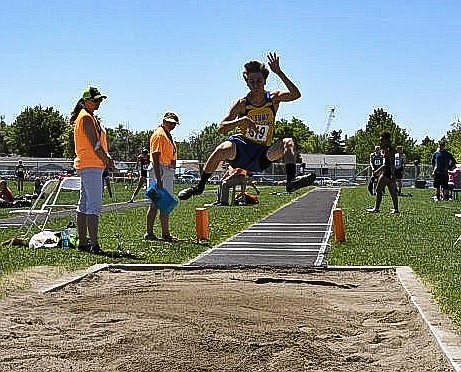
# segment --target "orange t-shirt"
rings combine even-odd
[[[84,130],[84,117],[89,117],[94,125],[97,134],[99,137],[100,145],[107,153],[107,142],[106,133],[103,127],[97,124],[94,118],[83,108],[75,121],[74,128],[74,139],[76,156],[74,160],[74,168],[79,169],[95,167],[96,168],[105,168],[104,162],[97,155]]]
[[[162,165],[171,166],[175,166],[177,158],[175,145],[171,142],[162,126],[159,126],[150,137],[150,147],[151,161],[153,161],[152,154],[156,153],[160,154],[159,158]]]

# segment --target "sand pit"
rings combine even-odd
[[[346,271],[299,272],[287,270],[203,271],[164,270],[144,272],[129,272],[114,270],[99,272],[53,293],[41,294],[33,290],[17,292],[0,301],[0,371],[287,371],[448,371],[452,370],[433,340],[392,270],[372,272]]]

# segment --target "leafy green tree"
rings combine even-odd
[[[436,150],[438,146],[437,142],[433,139],[432,139],[427,136],[423,139],[421,144],[415,147],[416,153],[415,159],[419,160],[422,164],[430,164],[432,155]]]
[[[14,152],[24,156],[41,157],[62,157],[64,146],[60,139],[67,125],[66,119],[56,110],[52,107],[43,108],[39,106],[32,107],[26,107],[20,114],[12,124],[7,139],[8,143],[12,148]]]
[[[365,129],[359,129],[354,136],[351,136],[346,142],[346,152],[349,153],[356,154],[358,163],[368,163],[370,154],[379,142],[380,132],[387,131],[391,133],[391,140],[394,146],[400,145],[402,146],[407,157],[407,161],[412,161],[415,156],[415,141],[411,138],[409,136],[405,129],[400,128],[394,121],[393,117],[381,108],[376,108],[369,118]]]
[[[4,116],[0,114],[0,153],[5,154],[9,153],[9,150],[7,142],[8,132],[9,128],[4,120]]]
[[[446,137],[446,146],[448,150],[452,153],[457,161],[461,163],[461,122],[458,118],[458,120],[451,124],[452,129],[447,132]]]
[[[342,139],[342,130],[337,131],[333,130],[330,134],[327,139],[327,147],[325,153],[325,154],[334,155],[338,155],[343,154],[345,153],[345,149],[344,142]]]

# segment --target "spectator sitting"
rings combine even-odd
[[[448,173],[449,175],[448,188],[451,193],[452,199],[454,196],[453,190],[460,190],[461,188],[461,168],[456,167],[452,170],[449,170]]]
[[[218,200],[214,205],[225,206],[230,205],[229,200],[230,189],[241,184],[243,192],[248,184],[253,187],[259,195],[259,191],[256,187],[251,181],[252,173],[243,169],[239,168],[233,168],[229,165],[228,169],[222,178],[221,183],[218,189]]]
[[[8,207],[13,205],[14,199],[13,194],[11,190],[7,185],[7,181],[5,180],[0,180],[0,207]]]
[[[36,177],[34,183],[34,191],[32,197],[33,199],[37,199],[40,194],[42,190],[43,185],[40,178],[38,177]]]

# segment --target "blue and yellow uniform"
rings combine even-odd
[[[252,119],[256,123],[257,131],[249,129],[245,126],[237,126],[237,134],[229,136],[229,141],[233,142],[236,146],[237,150],[235,159],[229,162],[233,168],[241,168],[249,171],[258,172],[268,167],[271,163],[267,158],[266,154],[269,147],[272,143],[274,138],[276,110],[273,102],[270,96],[270,92],[265,91],[265,102],[260,106],[253,105],[250,100],[250,93],[245,98],[245,115]]]

